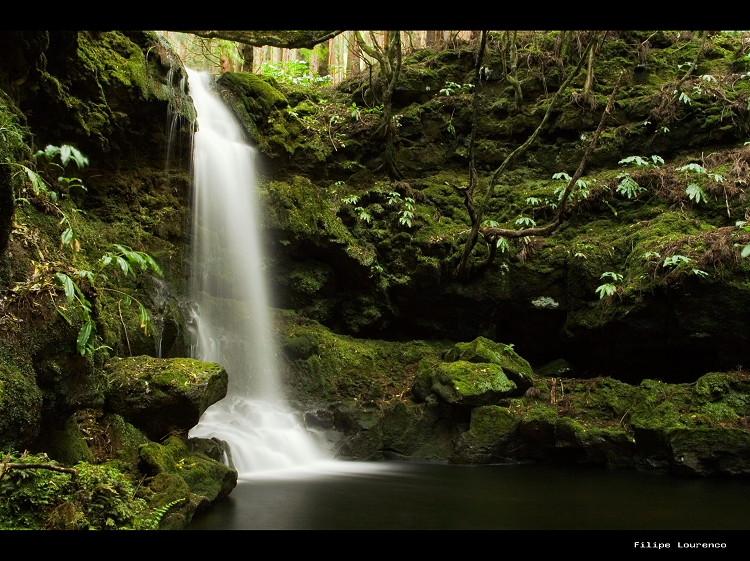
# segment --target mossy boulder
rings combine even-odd
[[[148,442],[147,437],[120,415],[106,414],[102,410],[86,409],[77,411],[60,427],[49,431],[42,435],[37,446],[46,451],[50,457],[67,465],[73,465],[78,462],[100,463],[105,462],[117,462],[124,467],[137,465],[139,457],[138,452],[139,447]]]
[[[106,404],[106,411],[119,414],[141,430],[152,440],[159,441],[174,432],[184,433],[197,424],[200,417],[209,406],[223,398],[227,393],[228,379],[227,372],[221,365],[184,358],[162,359],[145,356],[111,359],[104,365],[109,387]]]
[[[161,444],[153,442],[143,445],[140,449],[140,462],[139,467],[150,479],[148,483],[149,490],[157,496],[160,504],[151,504],[153,508],[175,503],[160,525],[160,529],[180,529],[187,526],[195,513],[205,509],[211,504],[228,496],[237,484],[237,472],[232,468],[211,458],[200,452],[193,452],[186,441],[179,437],[170,437]]]
[[[446,353],[445,361],[436,365],[433,361],[422,361],[414,386],[415,395],[424,400],[431,394],[446,403],[471,407],[496,404],[500,399],[522,395],[533,383],[533,371],[529,363],[513,350],[512,346],[494,342],[484,337],[480,337],[469,343],[458,343]]]
[[[301,131],[301,126],[293,119],[287,119],[286,108],[290,105],[287,97],[280,91],[274,78],[247,72],[228,72],[221,75],[217,81],[222,90],[223,97],[237,117],[247,136],[261,151],[277,156],[281,154],[292,154],[299,145],[299,141],[295,138]]]

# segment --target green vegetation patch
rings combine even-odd
[[[136,488],[129,478],[117,469],[107,465],[94,465],[84,462],[76,464],[73,468],[65,468],[43,455],[4,456],[0,466],[0,529],[49,530],[147,529],[152,527],[153,513],[144,499],[137,497]]]
[[[33,373],[23,371],[12,363],[0,362],[0,450],[25,447],[30,440],[37,436],[42,412],[42,393],[36,383]]]
[[[204,387],[218,382],[226,384],[228,374],[220,364],[201,361],[189,358],[179,358],[165,359],[146,356],[138,357],[116,357],[108,361],[106,365],[107,376],[110,383],[121,387],[125,386],[143,388],[144,394],[146,386],[155,391],[165,387],[173,387],[187,389],[194,387]]]

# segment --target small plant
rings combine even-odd
[[[99,259],[97,271],[77,270],[70,274],[59,272],[54,274],[55,283],[64,292],[66,299],[64,304],[54,303],[58,312],[71,327],[78,319],[83,322],[77,337],[77,348],[79,353],[84,356],[92,354],[101,348],[94,345],[96,330],[96,322],[93,316],[93,306],[78,282],[85,280],[99,290],[117,294],[124,305],[131,306],[134,302],[138,309],[140,326],[147,334],[153,331],[153,324],[150,312],[138,299],[122,291],[104,286],[109,280],[105,272],[106,267],[115,267],[126,276],[134,276],[137,270],[162,274],[161,268],[149,254],[136,251],[119,244],[115,244],[112,251],[106,253]]]
[[[695,163],[691,163],[678,167],[675,171],[680,172],[684,172],[687,178],[692,177],[704,178],[715,183],[724,183],[725,177],[721,174],[709,172],[705,167]],[[690,182],[685,191],[689,199],[697,203],[706,202],[708,197],[703,188],[698,182]]]
[[[398,206],[402,207],[398,210],[399,220],[399,224],[409,227],[413,226],[413,220],[415,216],[414,209],[415,211],[415,200],[411,197],[402,197],[400,193],[393,191],[388,193],[387,205]]]
[[[632,164],[638,167],[657,167],[664,164],[664,159],[657,155],[651,155],[650,160],[639,156],[630,156],[626,158],[622,159],[618,162],[621,165],[628,165]]]
[[[358,218],[363,221],[369,223],[372,221],[372,216],[364,207],[358,206],[354,208],[356,213],[357,211]]]
[[[641,186],[634,180],[630,174],[626,173],[621,173],[616,177],[621,180],[616,189],[616,192],[630,199],[636,199],[640,193],[646,190],[645,188]]]
[[[616,179],[620,180],[615,190],[619,194],[624,196],[629,199],[635,199],[646,189],[638,184],[629,172],[624,172],[617,175]],[[653,155],[648,158],[635,155],[621,159],[618,163],[621,165],[632,165],[638,167],[657,167],[664,164],[663,158],[657,155]]]
[[[705,202],[707,198],[705,191],[697,184],[693,183],[688,185],[685,191],[689,198],[691,200],[697,203]]]
[[[459,92],[464,89],[470,90],[475,86],[472,84],[463,84],[463,85],[450,81],[445,84],[443,88],[438,91],[443,95],[449,96]]]
[[[577,179],[575,186],[577,190],[572,192],[572,199],[587,199],[590,193],[590,182],[583,179]],[[571,181],[572,177],[564,172],[560,172],[553,174],[552,179],[561,180],[565,182],[565,184],[559,186],[554,190],[554,194],[557,196],[558,200],[561,200],[567,187],[567,183]]]
[[[147,516],[140,516],[134,527],[139,530],[158,530],[162,519],[172,507],[184,501],[184,498],[180,498],[172,501],[154,510]]]
[[[689,258],[683,255],[675,254],[664,259],[663,265],[661,266],[671,268],[679,266],[681,264],[690,262]]]
[[[559,307],[559,303],[552,298],[547,296],[541,296],[537,298],[532,300],[531,303],[535,308],[540,309],[555,309]]]
[[[618,292],[618,287],[615,283],[621,282],[623,278],[623,275],[615,272],[605,272],[600,275],[601,280],[607,279],[612,282],[605,283],[597,287],[595,291],[599,296],[600,301],[606,297],[611,297]]]
[[[517,218],[514,223],[518,226],[520,226],[524,228],[527,227],[534,227],[536,226],[536,222],[532,219],[528,217],[524,216],[520,216],[522,217]]]
[[[663,259],[662,267],[671,269],[672,270],[684,270],[689,268],[691,274],[704,278],[710,276],[707,272],[694,267],[690,267],[691,259],[683,255],[676,254]]]

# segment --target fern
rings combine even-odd
[[[163,505],[163,506],[153,510],[149,517],[141,519],[136,525],[136,529],[141,530],[158,530],[162,520],[168,511],[174,506],[185,500],[184,498],[180,498]]]

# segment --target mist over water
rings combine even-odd
[[[231,450],[231,461],[241,477],[254,473],[296,468],[328,459],[311,434],[301,424],[286,403],[281,389],[276,345],[270,312],[267,283],[263,270],[261,230],[258,225],[258,204],[254,164],[255,150],[246,142],[236,118],[212,89],[212,75],[188,69],[189,91],[197,111],[197,128],[193,142],[193,219],[190,294],[192,305],[193,356],[198,359],[223,364],[229,375],[228,397],[210,407],[190,433],[191,437],[215,437],[227,441]]]

